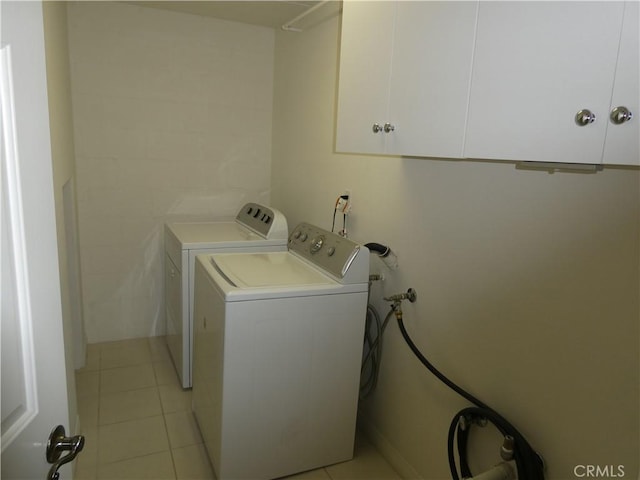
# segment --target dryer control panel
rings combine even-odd
[[[341,236],[307,223],[301,223],[293,231],[289,237],[288,245],[291,252],[302,257],[333,276],[343,283],[359,283],[368,282],[369,268],[369,252],[367,248]]]
[[[255,203],[246,203],[239,211],[236,217],[236,221],[257,233],[263,237],[269,239],[287,238],[288,232],[286,219],[282,213],[275,209]]]

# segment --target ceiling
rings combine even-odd
[[[211,17],[250,24],[275,28],[279,28],[321,1],[319,0],[262,0],[254,1],[246,0],[224,1],[215,0],[199,1],[180,0],[166,1],[143,1],[133,1],[125,2],[143,6]],[[318,8],[318,15],[322,12],[334,14],[339,10],[341,2],[337,0]]]

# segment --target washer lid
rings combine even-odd
[[[287,252],[274,252],[272,253],[231,254],[218,254],[212,255],[211,260],[216,268],[235,286],[243,289],[269,287],[327,285],[336,284],[336,282]]]
[[[304,260],[289,252],[273,252],[253,253],[229,253],[197,255],[196,264],[204,268],[227,302],[323,295],[363,292],[367,292],[368,284],[358,284],[344,285],[326,275]]]

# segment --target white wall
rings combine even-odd
[[[73,2],[68,5],[70,58],[77,161],[79,216],[83,287],[87,336],[90,343],[160,334],[164,333],[162,230],[163,223],[180,219],[207,219],[234,215],[245,201],[269,202],[274,31],[270,29],[117,3]]]
[[[334,154],[334,139],[339,31],[339,20],[335,18],[302,33],[277,32],[276,47],[272,171],[272,204],[283,211],[293,227],[302,219],[330,229],[334,199],[347,188],[352,190],[354,208],[350,223],[351,239],[389,244],[399,257],[399,270],[386,273],[385,283],[373,286],[372,299],[383,315],[388,309],[381,296],[416,288],[419,301],[404,306],[406,326],[426,355],[448,376],[508,418],[546,458],[549,480],[575,478],[573,467],[580,464],[623,465],[626,478],[638,476],[640,193],[639,169],[608,168],[596,174],[556,173],[518,169],[512,162],[462,161]],[[394,322],[385,332],[385,345],[378,391],[361,405],[361,418],[378,443],[407,475],[433,479],[449,478],[445,443],[450,420],[466,403],[447,389],[418,364],[402,340]],[[499,462],[499,441],[491,439],[473,462],[477,472]],[[374,258],[373,268],[385,271]]]

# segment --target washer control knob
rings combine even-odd
[[[255,218],[256,218],[260,215],[261,211],[261,209],[260,208],[256,209],[256,210],[253,216]]]
[[[311,241],[310,251],[311,253],[315,253],[317,252],[322,248],[324,244],[325,238],[323,235],[318,235],[320,236],[314,237]]]
[[[304,242],[307,240],[308,236],[306,233],[302,233],[300,237],[300,239],[303,243]]]
[[[293,237],[294,239],[298,239],[301,235],[301,232],[298,230],[293,233]]]
[[[332,256],[335,254],[335,247],[331,246],[333,247],[329,247],[327,251],[327,256],[331,257]]]

